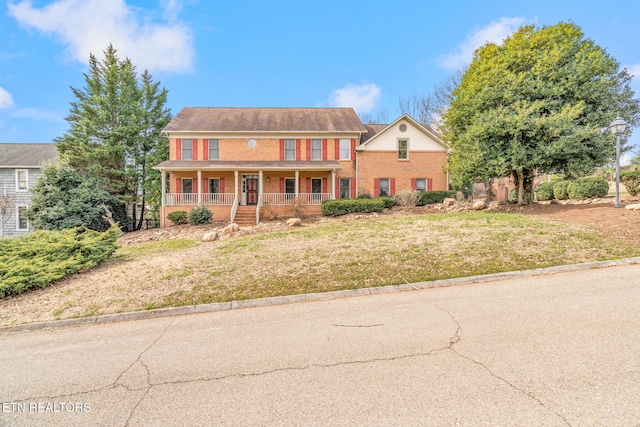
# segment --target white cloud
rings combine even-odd
[[[365,83],[358,85],[349,83],[342,88],[334,90],[330,96],[329,105],[333,107],[352,107],[359,114],[365,113],[370,113],[376,105],[381,95],[381,88],[374,84],[369,84]]]
[[[41,8],[33,7],[30,0],[25,0],[21,2],[8,4],[9,14],[18,20],[23,27],[34,28],[46,34],[55,36],[66,48],[67,53],[75,60],[84,63],[88,62],[89,52],[101,58],[103,50],[111,43],[118,51],[120,57],[128,56],[139,69],[158,70],[176,72],[187,72],[193,68],[194,54],[192,33],[188,26],[179,20],[177,15],[181,8],[180,0],[163,0],[163,17],[167,22],[162,24],[151,22],[150,16],[141,16],[142,10],[130,8],[124,0],[59,0]]]
[[[640,64],[637,64],[633,65],[629,65],[625,66],[625,67],[632,76],[634,81],[640,83]]]
[[[478,30],[472,34],[468,34],[466,40],[459,45],[453,52],[440,58],[440,63],[443,67],[454,70],[463,68],[471,63],[473,56],[473,52],[478,48],[488,43],[501,43],[504,39],[512,34],[521,26],[525,23],[525,19],[520,17],[509,18],[503,17],[497,21],[493,21],[487,26]]]
[[[4,89],[4,88],[0,87],[0,108],[4,108],[11,107],[13,104],[13,98],[11,93]]]
[[[47,121],[54,122],[64,122],[64,117],[59,114],[58,113],[34,108],[24,108],[19,110],[12,114],[13,117]]]

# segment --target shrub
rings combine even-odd
[[[174,225],[186,224],[187,222],[187,215],[188,215],[186,211],[176,211],[168,214],[167,217]]]
[[[210,223],[212,219],[213,215],[205,206],[199,206],[192,209],[187,216],[187,221],[192,225],[201,225]]]
[[[120,230],[116,225],[104,232],[98,232],[84,228],[67,229],[59,231],[38,231],[15,238],[0,238],[0,298],[10,295],[16,295],[33,288],[43,288],[67,276],[86,269],[94,267],[110,257],[117,248],[116,241],[120,235]]]
[[[571,183],[571,181],[563,180],[565,181],[560,181],[555,183],[553,190],[554,198],[558,200],[565,200],[569,198],[568,188]]]
[[[403,207],[415,207],[420,199],[420,191],[406,189],[400,191],[394,195],[392,197],[396,205]]]
[[[592,197],[603,197],[607,195],[609,190],[608,182],[606,179],[599,177],[584,177],[571,182],[568,188],[569,198],[574,199],[584,199]]]
[[[357,196],[358,199],[371,199],[372,197],[372,195],[371,194],[367,192],[362,192],[364,193],[359,193]]]
[[[392,196],[383,196],[375,199],[376,200],[378,200],[382,202],[385,209],[389,209],[393,208],[396,204]]]
[[[640,194],[640,171],[630,171],[626,172],[622,172],[620,176],[621,181],[625,186],[628,193],[632,196],[636,196]]]
[[[554,199],[554,187],[556,183],[552,182],[546,182],[537,186],[534,191],[535,196],[536,200],[541,201],[545,201]]]
[[[442,203],[445,198],[456,198],[456,191],[425,191],[420,193],[420,198],[416,206],[424,206],[428,204]]]
[[[323,202],[321,208],[323,215],[328,216],[339,216],[354,212],[362,212],[366,213],[373,212],[382,212],[385,207],[384,201],[378,198],[376,199],[352,199],[328,200]]]

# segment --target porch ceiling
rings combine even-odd
[[[237,170],[248,171],[257,170],[284,171],[298,170],[305,171],[330,171],[342,168],[339,161],[213,161],[169,160],[156,165],[153,169],[169,171],[233,171]]]

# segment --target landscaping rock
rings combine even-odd
[[[222,230],[222,234],[232,234],[238,231],[240,228],[236,223],[232,223],[227,226]]]
[[[302,221],[298,218],[291,218],[286,221],[286,225],[290,227],[302,226]]]
[[[483,200],[479,200],[475,202],[474,202],[472,206],[473,210],[483,210],[487,208],[487,205],[485,201]]]
[[[208,242],[217,240],[219,237],[217,232],[215,231],[211,231],[213,232],[208,232],[203,235],[202,240],[204,242]]]
[[[630,204],[625,206],[625,209],[630,210],[640,210],[640,204]]]
[[[456,202],[456,199],[450,198],[445,198],[442,203],[445,207],[453,206]]]

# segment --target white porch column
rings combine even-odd
[[[261,169],[259,172],[259,179],[258,194],[259,196],[263,194],[263,172]]]
[[[238,170],[235,170],[234,172],[235,180],[235,184],[234,189],[235,197],[237,200],[238,196],[239,178],[239,174]]]
[[[331,199],[335,199],[336,187],[335,189],[336,175],[335,169],[333,170],[332,171],[332,175],[331,184],[332,190]]]
[[[201,206],[202,202],[202,177],[201,170],[197,170],[197,179],[198,185],[197,183],[198,189],[198,200],[197,205],[200,206]]]
[[[160,223],[161,227],[164,227],[165,217],[166,195],[166,172],[165,170],[161,170],[161,202],[160,219]]]
[[[299,190],[299,170],[295,170],[295,190],[295,197],[298,198]]]

